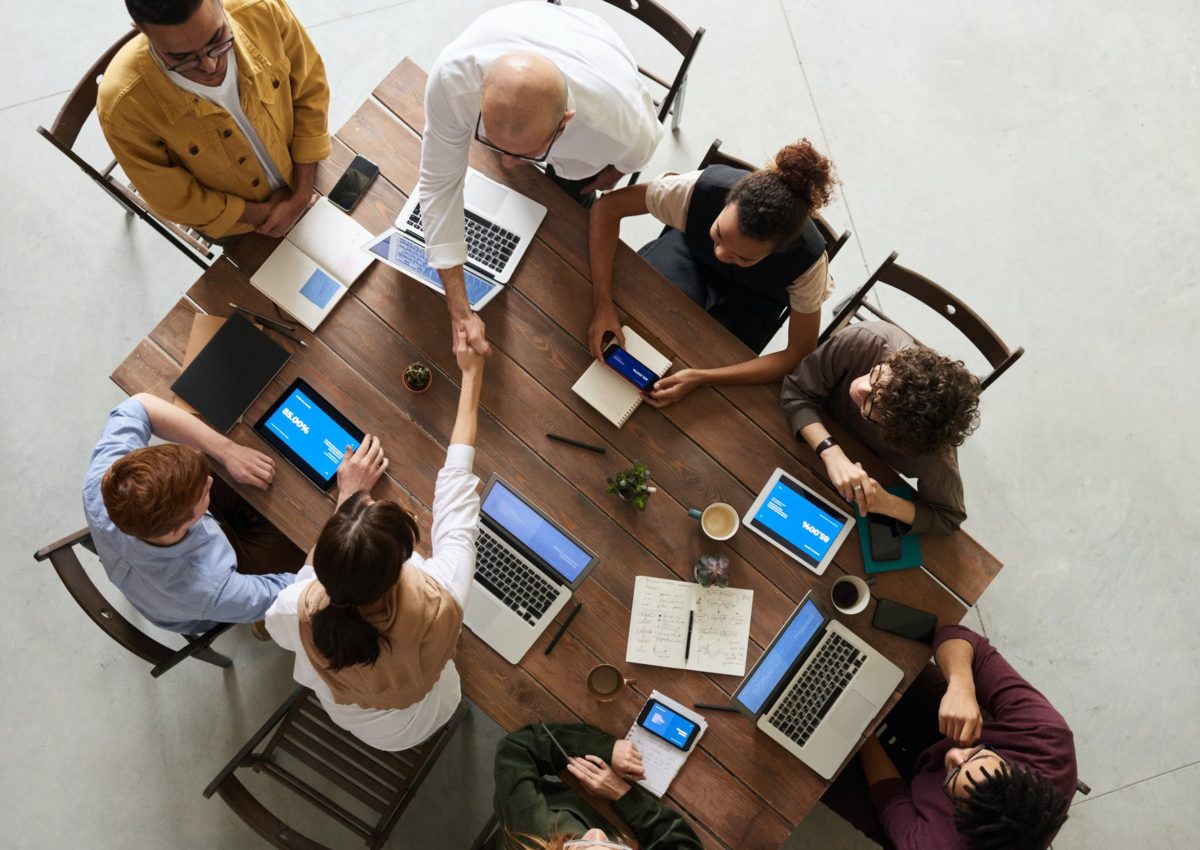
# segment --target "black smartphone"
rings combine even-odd
[[[637,725],[645,729],[678,749],[685,751],[689,750],[695,739],[700,728],[698,724],[652,698],[646,704],[637,718]]]
[[[868,514],[868,525],[870,553],[873,560],[877,562],[898,560],[901,556],[902,550],[901,536],[896,522],[893,518],[874,514]]]
[[[931,646],[937,627],[937,617],[933,614],[884,598],[878,598],[872,625],[882,630],[926,644]]]
[[[614,341],[606,345],[602,352],[604,362],[641,391],[645,391],[657,381],[658,377],[651,369],[631,355]]]
[[[329,193],[330,202],[347,213],[351,212],[367,190],[379,172],[379,167],[368,159],[358,154]]]

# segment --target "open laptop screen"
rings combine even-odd
[[[593,555],[579,546],[515,494],[504,486],[503,482],[496,480],[482,505],[482,510],[491,520],[562,576],[567,583],[574,583],[584,569],[593,559]]]
[[[813,599],[806,599],[802,604],[734,695],[734,699],[756,716],[761,712],[765,702],[792,670],[794,663],[824,623],[824,616]]]

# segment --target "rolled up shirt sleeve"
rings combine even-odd
[[[249,575],[231,571],[227,580],[203,615],[207,619],[217,622],[248,623],[262,619],[279,593],[295,580],[295,574],[287,573],[264,575]]]
[[[797,434],[807,425],[820,422],[824,404],[835,384],[840,380],[841,374],[836,368],[834,346],[836,336],[821,345],[803,359],[793,372],[783,379],[780,398],[782,406],[790,421],[793,433]]]

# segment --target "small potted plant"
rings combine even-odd
[[[730,563],[728,557],[721,555],[705,554],[698,559],[694,566],[694,576],[697,583],[706,588],[714,585],[723,588],[728,586],[730,577]]]
[[[640,510],[644,510],[650,495],[656,492],[656,488],[649,486],[650,472],[648,468],[636,460],[634,466],[628,469],[620,471],[612,478],[607,479],[607,492],[616,494],[623,500],[632,504]]]
[[[403,381],[406,388],[414,393],[424,392],[430,385],[432,381],[432,374],[429,368],[420,362],[416,362],[409,365],[403,373]]]

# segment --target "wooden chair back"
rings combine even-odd
[[[992,370],[981,379],[981,390],[985,389],[1024,354],[1024,347],[1010,348],[980,316],[957,297],[941,286],[921,275],[898,264],[896,252],[892,252],[865,284],[837,308],[837,313],[819,337],[823,343],[835,332],[846,326],[854,318],[862,318],[861,311],[865,311],[881,320],[900,325],[878,308],[865,300],[872,289],[880,283],[893,287],[927,306],[951,323],[984,356]]]
[[[276,780],[363,839],[370,849],[382,846],[468,710],[462,702],[448,723],[423,744],[402,752],[383,752],[370,747],[332,721],[309,688],[297,688],[202,792],[205,798],[218,794],[250,828],[273,846],[295,850],[326,850],[325,846],[303,835],[279,819],[249,791],[236,775],[238,768],[249,767]],[[355,801],[357,810],[350,809],[329,792]],[[254,751],[270,736],[260,753]],[[369,810],[370,821],[360,813]]]
[[[36,131],[69,159],[128,212],[143,220],[203,268],[207,269],[216,256],[208,239],[197,232],[161,218],[150,209],[133,187],[123,185],[111,176],[117,162],[114,157],[103,170],[97,169],[74,149],[83,128],[91,114],[95,111],[100,81],[109,64],[122,47],[139,33],[131,28],[107,49],[88,70],[73,89],[49,129],[39,125]]]
[[[758,167],[745,160],[729,154],[721,150],[722,140],[718,138],[713,141],[697,168],[702,169],[710,165],[726,165],[730,167],[754,171]],[[849,230],[844,231],[840,234],[836,233],[832,227],[818,212],[814,212],[811,217],[826,242],[826,253],[828,260],[832,261],[841,249],[848,241],[851,235]]]
[[[190,656],[220,667],[231,667],[231,659],[212,650],[210,644],[233,624],[222,624],[199,636],[184,636],[186,643],[181,649],[173,649],[152,638],[137,628],[111,606],[88,576],[75,551],[75,546],[81,546],[95,553],[89,530],[85,528],[36,552],[33,556],[37,562],[50,561],[60,579],[72,597],[90,618],[111,638],[130,652],[151,664],[151,674],[155,679]]]
[[[665,90],[664,96],[655,99],[660,123],[665,123],[668,115],[672,116],[671,132],[677,132],[681,121],[686,92],[688,71],[705,32],[704,26],[692,30],[655,0],[604,0],[609,4],[627,13],[655,32],[680,54],[681,61],[671,81],[639,65],[638,72]],[[631,174],[628,185],[636,184],[639,173]],[[547,0],[556,5],[561,5],[561,0]]]

